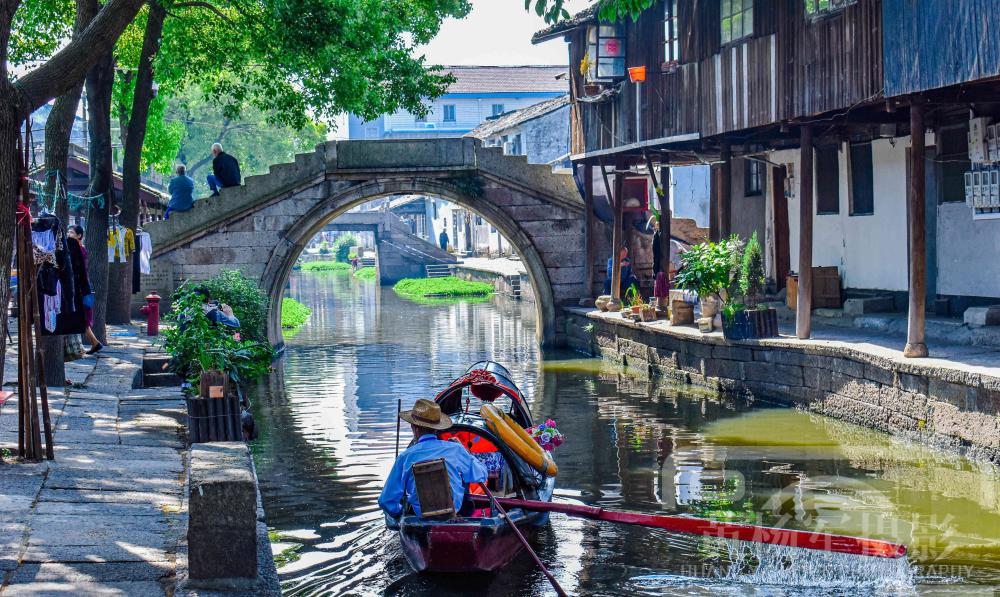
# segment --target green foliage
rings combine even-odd
[[[716,243],[709,242],[696,245],[681,255],[682,265],[674,280],[676,287],[696,292],[701,299],[717,294],[725,300],[731,293],[737,279],[742,251],[742,242],[734,235],[730,239]]]
[[[624,302],[631,307],[642,306],[644,302],[638,288],[634,283],[625,291]]]
[[[336,261],[346,263],[348,262],[348,254],[350,253],[351,247],[359,245],[358,237],[350,233],[346,233],[337,237],[332,246],[332,248]]]
[[[302,264],[301,270],[305,272],[348,272],[352,267],[346,263],[334,261],[315,261]]]
[[[196,387],[202,371],[217,370],[226,371],[234,382],[251,382],[269,373],[274,351],[268,342],[242,338],[245,334],[211,321],[206,317],[201,295],[195,292],[195,284],[185,283],[173,293],[172,318],[176,325],[165,329],[165,348],[172,358],[169,368]],[[253,314],[239,309],[232,304],[237,319],[252,318]]]
[[[211,145],[216,142],[222,143],[226,151],[239,159],[243,176],[267,173],[270,165],[294,161],[295,154],[312,151],[327,138],[327,127],[308,118],[300,129],[275,123],[276,114],[251,106],[244,107],[236,117],[226,117],[223,108],[211,99],[196,85],[182,90],[168,89],[164,121],[182,128],[182,136],[176,158],[187,166],[189,175],[196,181],[198,195],[208,194],[206,175],[211,172]]]
[[[296,329],[305,323],[311,314],[311,310],[299,301],[288,297],[284,297],[282,302],[281,319],[281,325],[283,329]]]
[[[75,2],[71,0],[24,0],[16,10],[11,23],[8,60],[11,65],[22,66],[48,58],[72,35],[75,18]]]
[[[755,230],[750,238],[743,253],[740,270],[739,285],[740,292],[750,306],[756,306],[764,292],[765,282],[764,264],[761,247]]]
[[[401,280],[394,286],[394,290],[403,297],[408,298],[451,297],[464,297],[487,296],[494,292],[493,286],[487,283],[468,281],[453,277],[441,277],[439,278],[410,278]]]
[[[354,276],[359,279],[366,280],[375,280],[377,273],[376,268],[372,267],[363,267],[354,272]]]
[[[736,313],[742,311],[746,310],[746,306],[744,304],[732,301],[728,301],[722,308],[722,317],[727,321],[732,321]]]
[[[241,323],[241,334],[251,340],[266,341],[266,325],[269,300],[266,294],[261,290],[256,281],[243,275],[239,270],[225,270],[218,276],[201,284],[209,290],[213,299],[230,305]]]
[[[610,22],[621,20],[627,16],[636,21],[641,13],[653,5],[654,0],[592,0],[598,2],[598,15],[600,20]],[[564,8],[565,0],[525,0],[525,9],[529,10],[533,6],[537,15],[544,18],[546,22],[553,23],[563,19],[567,19],[571,16]]]

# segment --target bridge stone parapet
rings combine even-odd
[[[171,278],[174,287],[186,280],[204,280],[226,269],[238,269],[257,280],[272,298],[269,337],[280,345],[280,301],[292,266],[312,237],[330,222],[356,205],[382,197],[400,194],[423,194],[441,197],[475,211],[496,226],[521,254],[535,290],[540,336],[545,344],[558,344],[557,306],[574,303],[585,294],[585,228],[582,200],[571,174],[554,173],[548,166],[528,164],[523,157],[504,156],[498,148],[486,148],[474,139],[406,140],[329,142],[319,145],[313,153],[297,155],[293,163],[272,166],[268,175],[247,177],[243,186],[223,189],[220,196],[197,201],[191,211],[173,214],[170,220],[152,223],[147,228],[154,242],[153,274]]]

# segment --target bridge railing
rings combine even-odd
[[[421,257],[431,260],[437,263],[445,263],[450,264],[453,262],[446,259],[426,253],[417,249],[403,245],[400,245],[387,240],[382,240],[381,242],[390,246],[402,252]]]

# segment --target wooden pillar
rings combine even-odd
[[[801,339],[808,339],[811,335],[812,259],[813,233],[813,140],[812,131],[809,125],[802,125],[800,132],[800,182],[799,195],[800,199],[799,260],[799,268],[796,319],[796,336]]]
[[[623,190],[624,178],[620,168],[621,161],[616,161],[613,196],[614,202],[614,215],[611,256],[612,260],[612,276],[611,291],[612,301],[621,304],[621,294],[620,290],[621,280],[621,262],[619,258],[619,253],[623,244],[623,222],[624,211]]]
[[[670,272],[671,242],[672,235],[671,226],[672,215],[670,201],[671,172],[669,165],[663,165],[661,168],[660,182],[663,195],[660,199],[661,203],[661,207],[659,219],[660,225],[660,262],[662,271],[666,274],[669,289],[670,280],[669,276]]]
[[[585,213],[585,240],[586,244],[585,255],[585,289],[584,294],[587,298],[592,295],[594,283],[594,266],[596,249],[595,244],[596,240],[595,235],[593,200],[593,166],[589,163],[584,165],[584,191]]]
[[[909,189],[907,207],[909,234],[909,302],[907,336],[907,342],[903,353],[905,357],[916,358],[928,356],[928,349],[925,342],[926,275],[926,217],[925,194],[925,138],[924,105],[915,101],[910,108],[910,132],[911,136]]]
[[[729,140],[723,140],[720,149],[720,155],[722,163],[719,169],[718,207],[717,214],[719,219],[718,230],[720,240],[728,238],[732,229],[731,222],[732,171],[732,165],[731,146]]]

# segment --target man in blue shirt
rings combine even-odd
[[[461,510],[467,487],[472,483],[485,483],[488,475],[486,468],[459,443],[439,440],[435,432],[449,429],[453,425],[449,417],[442,413],[438,404],[430,400],[418,399],[412,410],[400,413],[400,418],[410,424],[415,440],[397,459],[387,479],[379,500],[379,506],[389,517],[398,518],[403,512],[402,501],[405,495],[406,502],[419,517],[421,511],[411,467],[416,463],[443,458],[446,464],[456,513]]]
[[[168,190],[170,194],[170,200],[165,215],[165,219],[169,219],[169,213],[187,211],[192,209],[194,201],[193,192],[194,194],[195,183],[193,179],[186,175],[186,169],[184,165],[178,165],[176,169],[176,176],[171,179],[169,183]]]

